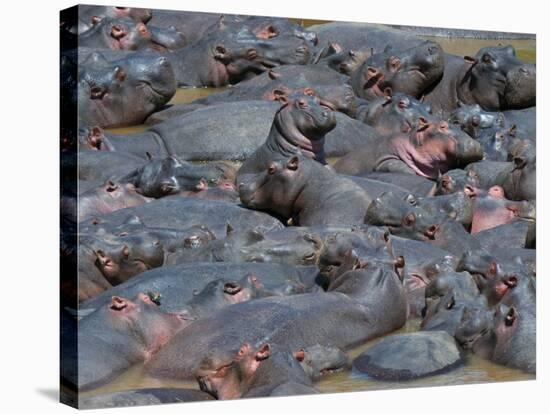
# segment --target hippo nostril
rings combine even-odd
[[[90,88],[90,98],[93,99],[100,99],[104,96],[106,91],[101,87],[97,86],[94,86]]]

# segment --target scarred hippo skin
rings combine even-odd
[[[255,347],[246,342],[236,349],[214,349],[207,353],[201,360],[195,375],[201,389],[221,400],[267,396],[312,394],[319,393],[313,386],[311,381],[290,351],[273,351],[268,342]]]
[[[475,200],[471,232],[472,234],[504,224],[509,223],[518,217],[532,220],[536,220],[535,204],[527,201],[520,202],[510,201],[505,198],[503,188],[499,186],[493,186],[484,194],[477,195]]]
[[[112,380],[133,364],[148,360],[165,344],[169,341],[176,332],[185,326],[185,322],[177,315],[160,311],[147,295],[142,293],[134,300],[113,296],[110,304],[105,305],[79,321],[79,363],[78,378],[72,379],[80,390],[85,390],[95,388]]]
[[[265,171],[255,174],[242,175],[238,184],[240,197],[243,204],[250,208],[269,211],[287,219],[297,214],[300,225],[306,226],[315,225],[339,225],[360,224],[364,222],[365,213],[370,202],[369,196],[350,180],[344,178],[322,166],[317,162],[301,156],[293,156],[277,162],[273,161]]]
[[[151,9],[123,7],[101,6],[83,5],[79,5],[78,14],[79,15],[78,34],[81,34],[85,31],[92,28],[96,23],[104,17],[107,17],[113,19],[127,17],[137,22],[140,22],[146,24],[151,20],[152,14]]]
[[[80,194],[78,198],[78,221],[83,221],[97,214],[106,214],[123,208],[137,206],[149,202],[150,199],[141,195],[136,192],[136,188],[131,184],[125,184],[115,183],[109,181],[98,188],[89,190]]]
[[[170,100],[175,93],[176,87],[172,66],[166,58],[158,55],[142,53],[133,53],[119,59],[107,60],[99,53],[93,53],[79,65],[78,103],[80,124],[85,126],[118,127],[138,124],[142,123],[150,114],[159,109]]]
[[[309,30],[317,33],[320,45],[325,45],[330,42],[338,42],[342,48],[356,50],[365,49],[369,50],[372,48],[375,53],[382,52],[389,44],[396,50],[400,50],[409,48],[424,42],[424,40],[418,37],[409,34],[404,31],[398,30],[384,25],[365,23],[349,23],[334,22],[310,26]]]
[[[87,31],[79,35],[79,46],[97,49],[128,50],[135,50],[149,48],[153,48],[155,45],[152,40],[152,36],[146,25],[142,22],[137,22],[131,18],[127,17],[105,17],[101,19],[96,19],[96,23]]]
[[[99,295],[93,299],[81,304],[80,309],[95,309],[109,303],[112,295],[127,296],[134,296],[138,293],[143,291],[160,297],[159,309],[168,312],[180,312],[194,296],[194,292],[202,290],[210,282],[220,279],[227,279],[238,280],[249,274],[255,275],[267,291],[282,294],[304,293],[315,287],[315,280],[318,274],[318,269],[313,266],[300,267],[276,264],[256,263],[244,263],[240,264],[226,263],[193,263],[174,266],[167,266],[147,271],[112,289]]]
[[[200,190],[209,184],[216,184],[223,180],[229,180],[233,181],[235,176],[235,170],[227,164],[217,163],[211,163],[207,165],[197,165],[182,161],[173,155],[165,158],[150,160],[147,164],[123,177],[120,181],[131,183],[137,188],[138,192],[144,196],[158,198],[169,195],[191,190]]]
[[[281,222],[264,213],[252,211],[232,204],[218,201],[204,200],[176,196],[162,198],[149,203],[134,207],[119,210],[104,216],[98,215],[98,220],[107,219],[114,224],[120,224],[125,221],[128,215],[134,215],[140,218],[144,225],[151,227],[169,228],[175,230],[183,230],[189,228],[190,223],[202,223],[218,238],[225,237],[227,223],[236,228],[240,228],[244,230],[254,228],[262,228],[264,232],[284,227]]]
[[[225,103],[206,107],[156,125],[141,133],[122,135],[108,135],[103,139],[106,150],[127,152],[144,158],[146,151],[155,156],[175,155],[181,160],[207,161],[212,160],[243,160],[247,158],[265,142],[271,128],[275,114],[280,107],[278,103],[262,101],[242,101]],[[354,150],[367,141],[374,139],[377,135],[372,128],[343,114],[335,112],[337,126],[326,135],[325,142],[326,157],[340,156]]]
[[[224,239],[213,241],[199,249],[187,250],[182,250],[167,256],[165,264],[169,265],[194,262],[232,262],[236,263],[243,262],[278,263],[300,265],[313,265],[317,263],[323,243],[320,237],[315,234],[306,233],[293,235],[285,229],[279,231],[276,238],[271,237],[272,232],[265,234],[255,230],[249,230],[244,232],[230,231]]]
[[[364,269],[347,272],[338,279],[330,292],[260,299],[235,305],[196,322],[186,328],[186,333],[179,335],[148,364],[147,370],[155,377],[190,378],[197,372],[206,350],[236,350],[244,343],[255,344],[268,340],[275,347],[286,347],[297,350],[315,344],[331,346],[346,349],[370,339],[399,328],[405,323],[407,311],[406,300],[401,280],[393,270],[372,265]]]
[[[403,93],[419,99],[424,92],[438,82],[443,76],[444,64],[444,54],[442,48],[435,42],[428,41],[421,44],[405,50],[399,50],[392,48],[388,52],[377,53],[369,57],[351,76],[351,85],[358,96],[368,101],[383,96],[386,88],[396,93]]]
[[[431,105],[434,112],[449,113],[455,109],[458,101],[470,105],[478,103],[485,110],[493,111],[508,109],[520,109],[535,105],[535,66],[531,64],[525,64],[516,58],[514,48],[510,45],[506,46],[487,47],[480,49],[474,57],[465,57],[464,60],[456,56],[446,54],[444,75],[440,82],[430,91],[425,96],[425,102]]]
[[[407,131],[418,125],[422,117],[426,120],[432,119],[431,108],[413,97],[403,93],[394,93],[386,89],[382,97],[377,97],[360,106],[358,110],[357,119],[371,126],[384,135]]]
[[[287,97],[296,92],[309,88],[313,90],[322,99],[328,102],[337,110],[350,116],[354,116],[356,105],[356,98],[346,77],[325,68],[314,65],[284,65],[245,81],[241,82],[231,89],[212,94],[206,97],[193,101],[193,104],[211,105],[216,103],[249,100],[278,100],[282,97]]]
[[[410,380],[427,376],[437,375],[451,370],[460,366],[463,362],[462,356],[456,345],[454,338],[444,331],[432,331],[428,332],[418,332],[394,335],[384,338],[374,346],[354,360],[353,365],[355,369],[379,380],[396,381]]]
[[[482,158],[481,145],[460,130],[451,129],[446,122],[433,123],[429,120],[427,124],[421,122],[414,132],[389,135],[372,142],[367,143],[341,159],[334,166],[337,172],[349,174],[358,174],[371,171],[415,174],[435,180],[439,175],[453,168],[462,166]]]
[[[139,406],[188,402],[214,400],[214,398],[205,392],[193,389],[171,388],[147,388],[128,391],[122,391],[111,393],[98,395],[91,397],[84,397],[79,400],[79,408],[86,409],[115,408],[122,407]]]
[[[268,136],[264,144],[253,153],[242,165],[237,174],[237,183],[244,174],[258,173],[266,169],[271,162],[298,154],[316,160],[322,164],[326,164],[324,149],[325,135],[336,127],[336,121],[330,105],[314,96],[303,95],[286,102],[276,114]]]

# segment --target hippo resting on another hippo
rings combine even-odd
[[[511,46],[498,46],[481,48],[474,57],[465,57],[464,60],[456,56],[447,54],[445,58],[445,66],[444,75],[440,82],[432,89],[426,92],[424,101],[432,106],[434,112],[450,113],[457,108],[457,102],[470,105],[478,103],[484,110],[495,111],[509,109],[521,109],[536,105],[536,70],[535,65],[522,63],[515,55],[515,49]]]
[[[122,7],[84,5],[78,5],[78,16],[79,20],[78,25],[78,35],[93,27],[96,22],[104,17],[107,17],[113,19],[126,17],[138,22],[146,24],[152,19],[152,13],[151,9]]]
[[[285,103],[276,114],[269,134],[264,144],[253,153],[242,165],[237,174],[237,183],[243,174],[258,173],[266,169],[270,162],[297,154],[301,154],[326,165],[324,149],[325,135],[336,127],[336,120],[329,104],[313,96],[304,95]]]
[[[267,70],[275,66],[286,64],[307,64],[311,58],[309,42],[290,34],[283,34],[268,39],[257,38],[253,33],[246,29],[238,30],[229,28],[223,31],[212,32],[197,42],[167,55],[171,61],[173,66],[178,85],[183,86],[209,86],[218,87],[236,83]]]
[[[358,174],[369,171],[392,172],[399,172],[418,175],[435,180],[441,174],[453,168],[467,165],[482,158],[481,145],[462,131],[450,128],[446,121],[438,122],[428,121],[420,118],[421,122],[414,130],[407,134],[401,133],[386,136],[376,141],[366,143],[360,148],[340,159],[334,166],[337,172],[348,174]]]
[[[154,377],[189,378],[198,374],[202,362],[207,358],[209,352],[218,353],[239,349],[244,342],[254,347],[268,341],[273,349],[298,349],[316,344],[325,345],[346,349],[399,328],[404,325],[407,315],[407,305],[401,278],[392,268],[372,263],[365,268],[346,272],[331,283],[330,292],[258,299],[253,301],[234,305],[190,325],[185,332],[177,336],[148,364],[147,369]]]
[[[139,124],[143,122],[150,114],[159,109],[170,100],[175,93],[176,87],[173,70],[167,59],[158,55],[144,54],[131,54],[121,59],[108,62],[100,53],[93,53],[80,64],[78,91],[79,123],[83,125],[98,125],[102,127],[115,127]]]
[[[384,95],[384,90],[388,88],[395,93],[404,93],[416,98],[420,98],[426,89],[437,83],[443,77],[444,63],[444,54],[442,48],[436,43],[428,41],[424,43],[405,50],[395,50],[391,48],[387,51],[370,56],[351,76],[351,85],[358,96],[369,101]]]
[[[294,215],[298,216],[298,221],[302,226],[321,225],[339,225],[360,224],[364,222],[365,213],[371,200],[367,194],[352,181],[336,174],[315,161],[297,155],[278,161],[271,161],[266,169],[259,173],[243,174],[237,183],[242,203],[249,208],[262,209],[272,212],[286,219],[290,218]]]
[[[296,266],[266,263],[191,263],[173,266],[165,266],[145,272],[81,304],[79,310],[85,310],[96,309],[109,303],[113,295],[128,297],[136,296],[141,291],[159,299],[155,301],[161,311],[177,313],[183,311],[196,294],[202,290],[211,282],[222,280],[236,282],[252,274],[261,283],[263,294],[288,295],[318,290],[316,283],[318,269],[314,266]]]
[[[205,107],[155,125],[141,133],[122,135],[102,134],[103,149],[126,152],[146,159],[147,152],[154,156],[176,155],[180,160],[243,160],[247,158],[264,143],[271,129],[275,114],[280,107],[278,103],[262,101],[245,101],[224,103]],[[363,143],[372,139],[377,134],[372,128],[341,113],[335,111],[337,126],[326,135],[325,146],[326,156],[340,156],[356,149]]]

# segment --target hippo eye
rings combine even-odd
[[[455,306],[455,301],[454,296],[453,296],[450,301],[446,306],[446,309],[450,310],[451,309]]]
[[[411,226],[415,223],[416,219],[416,215],[414,213],[410,213],[404,218],[403,223],[406,226]]]

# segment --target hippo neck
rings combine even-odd
[[[266,146],[272,151],[279,153],[285,156],[291,156],[300,153],[309,158],[314,160],[326,165],[324,149],[324,136],[319,139],[313,140],[302,134],[296,126],[291,118],[285,115],[286,112],[284,108],[276,114],[275,118],[266,142]]]

